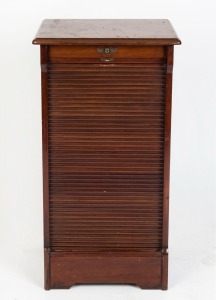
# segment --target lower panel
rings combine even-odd
[[[56,288],[69,288],[76,284],[134,284],[139,286],[144,289],[166,289],[167,275],[167,259],[163,261],[163,255],[159,253],[153,254],[120,254],[82,254],[60,253],[50,253],[50,259],[46,261],[49,265],[49,271],[44,275],[51,278],[45,278],[46,285],[45,289]]]

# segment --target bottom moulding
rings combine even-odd
[[[167,284],[168,254],[159,252],[151,253],[106,253],[102,254],[96,253],[90,253],[52,252],[45,248],[45,289],[66,289],[71,287],[76,284],[134,284],[144,289],[158,289],[167,290]]]

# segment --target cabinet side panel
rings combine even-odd
[[[41,89],[42,97],[42,144],[43,150],[42,148],[43,158],[43,198],[44,220],[44,256],[45,272],[45,276],[44,281],[45,289],[50,289],[50,280],[49,276],[50,272],[49,243],[49,179],[48,160],[49,162],[48,155],[48,113],[47,90],[47,60],[48,62],[47,53],[47,46],[41,46],[40,51],[41,49],[41,81],[42,91]]]
[[[163,243],[162,241],[163,249],[162,249],[164,260],[163,258],[162,271],[162,288],[167,290],[168,270],[168,242],[169,208],[169,188],[170,166],[170,153],[171,131],[171,115],[172,93],[172,80],[173,58],[173,46],[167,46],[167,63],[166,86],[166,93],[165,116],[165,121],[164,156],[164,181],[163,204]]]

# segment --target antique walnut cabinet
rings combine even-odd
[[[168,265],[168,226],[171,102],[173,55],[173,46],[181,43],[168,20],[44,20],[33,42],[41,47],[43,160],[45,288],[70,288],[73,284],[86,283],[110,283],[135,284],[143,288],[167,289]]]

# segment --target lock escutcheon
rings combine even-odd
[[[98,47],[97,50],[98,53],[103,54],[109,54],[116,53],[117,52],[117,48],[111,47]]]

